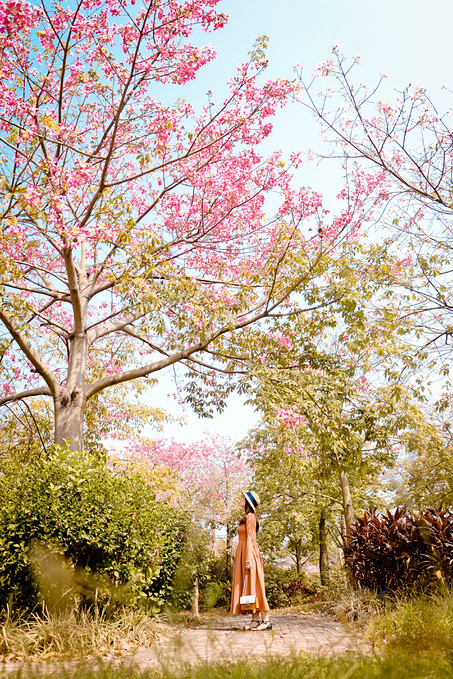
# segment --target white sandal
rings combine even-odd
[[[256,630],[259,626],[261,624],[259,620],[252,620],[249,624],[245,625],[244,629],[247,630]]]
[[[256,631],[261,631],[268,630],[272,630],[272,624],[269,620],[267,621],[262,621],[258,626],[253,628],[255,632]]]

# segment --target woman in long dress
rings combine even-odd
[[[269,608],[266,597],[265,590],[263,560],[256,541],[256,534],[260,528],[256,516],[255,511],[260,503],[258,495],[252,491],[242,491],[243,495],[241,506],[244,510],[244,515],[239,524],[237,530],[239,540],[234,565],[230,614],[241,614],[240,598],[243,594],[248,595],[257,594],[257,607],[252,612],[252,623],[245,628],[259,630],[273,629],[269,619]]]

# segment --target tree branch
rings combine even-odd
[[[251,312],[248,311],[240,315],[233,326],[225,326],[214,332],[203,341],[191,346],[184,350],[171,355],[157,362],[150,363],[141,367],[121,372],[117,374],[105,376],[86,386],[85,391],[86,398],[88,399],[106,387],[111,386],[142,377],[145,377],[150,374],[188,358],[193,354],[206,349],[213,341],[229,332],[233,332],[244,328],[269,316],[273,310],[286,300],[289,296],[300,284],[306,276],[305,273],[290,285],[272,305],[269,305],[268,299],[261,303],[261,307],[262,311],[246,318],[243,316]]]
[[[144,317],[145,314],[141,314],[137,316],[131,316],[121,321],[107,323],[102,329],[99,324],[97,327],[93,327],[88,330],[88,345],[90,346],[99,339],[113,332],[123,330],[132,323]],[[141,339],[139,335],[135,334],[136,339]]]
[[[7,396],[0,399],[0,406],[27,398],[35,396],[52,396],[52,393],[49,388],[42,387],[34,389],[28,390]]]

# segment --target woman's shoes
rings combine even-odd
[[[272,623],[269,621],[264,622],[264,621],[257,626],[253,628],[256,631],[272,630]]]
[[[245,625],[244,629],[247,630],[256,630],[259,625],[261,624],[259,620],[252,620],[250,623]]]

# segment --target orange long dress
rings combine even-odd
[[[248,595],[256,593],[258,600],[258,610],[266,613],[269,609],[265,593],[264,572],[262,557],[256,541],[256,518],[253,512],[246,515],[246,522],[239,525],[237,529],[239,540],[235,559],[233,572],[232,593],[230,612],[232,614],[238,614],[242,613],[240,606],[240,598],[243,594],[244,578],[246,574],[245,563],[248,561],[251,565],[251,569],[248,573],[246,579],[246,585],[244,594]]]

